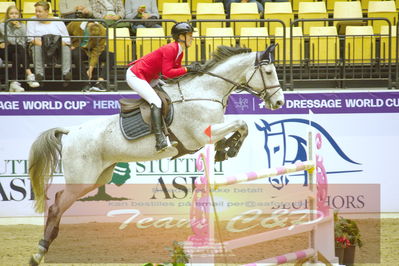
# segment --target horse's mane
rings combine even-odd
[[[217,47],[217,48],[212,55],[211,59],[207,60],[203,66],[203,71],[208,71],[212,68],[223,62],[230,57],[238,54],[247,53],[251,52],[251,49],[247,48],[237,47],[233,47],[221,45]],[[190,72],[185,75],[182,76],[177,78],[167,80],[167,83],[176,83],[179,81],[181,81],[189,78],[193,78],[197,76],[203,75],[203,73]]]

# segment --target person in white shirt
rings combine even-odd
[[[49,34],[57,35],[62,36],[62,43],[61,47],[62,51],[62,72],[64,81],[69,81],[72,79],[71,66],[71,51],[69,47],[70,43],[70,39],[69,34],[65,25],[62,21],[29,21],[27,24],[27,32],[28,40],[31,44],[31,48],[32,52],[35,71],[36,76],[36,80],[39,81],[44,79],[44,72],[42,42],[42,36]],[[45,19],[49,19],[49,9],[50,7],[48,2],[40,1],[35,4],[35,12],[36,16],[32,18]]]

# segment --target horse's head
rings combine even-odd
[[[254,94],[264,100],[266,107],[272,110],[280,108],[284,105],[284,96],[279,81],[277,74],[276,69],[273,63],[274,62],[273,51],[277,45],[272,44],[264,51],[256,53],[256,59],[254,65],[249,68],[246,74],[246,84],[250,89],[250,93]]]

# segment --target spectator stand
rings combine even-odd
[[[380,18],[356,18],[334,19],[323,18],[319,19],[297,19],[289,26],[278,20],[226,20],[217,19],[211,20],[190,20],[197,29],[198,35],[194,36],[194,45],[186,53],[184,64],[188,64],[194,61],[206,62],[216,45],[217,40],[219,44],[238,45],[245,45],[248,38],[267,38],[267,43],[279,43],[276,52],[276,65],[282,83],[287,89],[291,89],[315,83],[318,87],[321,83],[325,83],[320,87],[352,87],[353,82],[361,83],[365,79],[391,88],[398,79],[399,74],[396,67],[396,72],[392,72],[392,61],[397,62],[396,44],[392,43],[392,35],[398,31],[389,30],[390,23],[388,19]],[[212,35],[207,34],[208,25],[214,23],[222,23],[228,28],[232,27],[234,32],[234,22],[256,22],[260,28],[265,28],[273,22],[281,23],[282,28],[279,32],[279,36],[263,30],[261,36],[243,36],[243,34],[232,34],[228,36]],[[132,38],[132,61],[164,44],[171,41],[168,30],[162,33],[144,34]],[[365,25],[370,21],[376,21],[386,24],[386,29],[378,35],[374,34],[371,39],[366,36],[346,36],[342,31],[349,25],[356,25],[360,22]],[[298,26],[310,24],[315,23],[307,29],[317,26],[325,25],[325,34],[318,35],[318,29],[313,29],[312,34],[303,32]],[[358,44],[368,42],[369,52],[356,55],[349,53],[349,47],[360,49]],[[297,41],[301,46],[299,59],[295,57],[298,53],[294,52],[298,48]],[[160,20],[163,25],[172,20]],[[286,67],[291,69],[286,77]],[[150,45],[144,45],[144,41],[149,41]],[[293,31],[287,30],[291,27],[296,27]],[[336,23],[336,35],[333,28]],[[215,45],[206,45],[214,41]],[[143,47],[150,48],[144,52]],[[227,42],[223,39],[234,40]],[[209,27],[216,29],[216,33],[218,27]],[[333,44],[335,49],[330,49]],[[265,47],[259,47],[260,51]],[[395,36],[394,40],[398,42]],[[318,51],[316,56],[316,47]],[[124,79],[120,79],[122,83]]]
[[[306,10],[306,3],[299,3],[299,13],[294,17],[299,17],[290,24],[285,23],[281,20],[265,19],[219,19],[220,11],[215,9],[214,15],[209,11],[209,7],[221,5],[209,3],[198,3],[205,6],[204,17],[208,15],[211,19],[193,19],[188,21],[198,30],[194,35],[193,46],[186,51],[183,64],[187,65],[195,61],[204,62],[210,58],[211,54],[217,45],[221,44],[234,46],[238,45],[249,47],[253,50],[263,50],[265,44],[278,43],[275,53],[277,71],[282,85],[286,89],[292,90],[296,88],[340,88],[369,86],[395,88],[399,78],[398,55],[397,51],[399,47],[397,19],[396,13],[386,18],[374,17],[340,18],[326,18],[323,7],[315,11],[308,9],[309,16],[300,17],[301,11]],[[132,36],[128,28],[119,28],[119,24],[138,21],[124,19],[107,28],[107,53],[114,52],[116,58],[115,71],[108,74],[107,82],[110,87],[116,90],[127,89],[124,76],[127,64],[171,41],[170,25],[178,21],[171,19],[155,19],[150,21],[161,23],[162,27],[156,30],[152,28],[143,29],[137,36]],[[73,79],[70,86],[64,88],[56,84],[60,82],[59,75],[59,64],[48,70],[48,77],[42,82],[51,86],[51,90],[80,90],[79,84],[86,80]],[[74,21],[103,21],[86,19],[57,19],[65,22]],[[273,24],[280,24],[278,32],[269,29]],[[351,27],[352,36],[345,35],[345,27]],[[8,82],[8,67],[3,78]],[[373,8],[376,12],[375,16],[383,9]],[[322,11],[319,19],[314,12]],[[25,22],[31,20],[30,18],[17,19]],[[198,18],[203,9],[197,8]],[[4,65],[8,66],[7,59],[3,59]],[[224,36],[218,35],[221,31],[225,31]],[[365,25],[369,28],[358,28]],[[240,29],[236,29],[236,25],[240,25]],[[356,54],[357,49],[362,52]],[[370,1],[370,6],[375,5]]]
[[[290,72],[288,80],[287,88],[291,90],[299,87],[306,82],[308,86],[310,81],[332,82],[329,86],[337,88],[355,87],[364,86],[366,79],[368,86],[382,86],[390,89],[393,85],[392,64],[392,29],[390,20],[386,18],[348,18],[338,19],[331,18],[327,19],[297,19],[292,22],[290,26],[292,28],[303,23],[315,23],[325,22],[332,26],[336,25],[338,34],[337,36],[330,36],[328,28],[326,31],[328,38],[323,34],[319,36],[313,35],[312,38],[319,38],[319,42],[323,40],[326,42],[332,38],[339,37],[339,55],[333,60],[330,56],[328,62],[318,59],[309,55],[310,51],[314,53],[320,53],[314,50],[315,46],[309,48],[309,35],[305,35],[305,56],[298,64],[294,64],[292,57],[294,52],[293,49],[289,50],[291,58],[287,62],[290,67]],[[380,23],[384,22],[389,27],[386,34],[373,34],[371,26],[366,26],[371,20]],[[381,61],[380,46],[382,36],[387,38],[386,42],[385,40],[387,59]],[[292,48],[294,36],[291,32],[289,39]],[[329,49],[324,49],[321,53],[328,53]],[[351,30],[346,34],[345,29]],[[326,47],[326,43],[320,47]]]
[[[44,78],[41,82],[41,90],[81,90],[81,83],[88,82],[90,80],[74,79],[68,82],[68,86],[64,86],[64,82],[62,79],[62,75],[60,71],[60,62],[56,62],[56,64],[48,64],[48,62],[45,62],[45,72],[46,74]],[[82,22],[89,21],[102,23],[105,28],[107,28],[106,43],[109,43],[108,28],[105,24],[103,20],[95,19],[60,19],[45,19],[45,21],[61,21],[65,22],[76,21],[80,21]],[[24,23],[28,21],[41,21],[44,19],[23,18],[19,19],[10,19],[5,21],[6,25],[12,21],[20,21]],[[4,76],[5,84],[8,84],[9,78],[9,68],[5,66],[5,74]],[[114,88],[115,86],[110,81],[109,71],[106,78],[107,88]],[[7,45],[5,54],[4,65],[8,67]],[[106,64],[108,65],[109,49],[107,44],[105,49],[107,56]],[[4,38],[6,42],[8,37],[7,32],[6,31]],[[92,38],[104,38],[100,36],[99,37],[89,36]],[[76,63],[77,62],[72,62],[72,69]],[[20,82],[25,82],[28,81],[24,79]],[[76,37],[84,37],[82,36],[73,36]],[[33,36],[25,36],[28,37],[35,37]],[[63,37],[70,37],[68,36],[60,36]],[[33,69],[33,64],[30,64],[32,67]]]
[[[398,16],[396,9],[395,2],[393,1],[370,1],[368,6],[368,10],[367,17],[372,18],[377,18],[381,17],[389,19],[392,25],[396,25],[397,24]],[[386,26],[384,22],[384,21],[375,20],[371,20],[368,25],[372,25],[374,33],[379,34],[381,29],[381,26]]]
[[[399,88],[399,84],[398,86],[399,80],[399,38],[398,40],[399,32],[399,22],[396,26],[395,35],[394,34],[395,42],[395,47],[391,49],[389,49],[390,45],[391,42],[392,44],[392,39],[393,35],[392,32],[392,28],[388,28],[387,30],[389,34],[388,37],[388,53],[387,51],[388,57],[388,62],[390,62],[392,56],[390,56],[393,49],[395,52],[395,57],[393,57],[395,61],[395,78],[393,82],[393,86],[397,89]]]
[[[108,30],[110,38],[110,51],[115,52],[116,64],[115,68],[118,70],[114,72],[115,90],[124,89],[128,89],[125,80],[125,75],[126,67],[130,62],[138,59],[161,46],[170,42],[173,38],[169,35],[171,29],[168,25],[172,25],[178,21],[170,19],[147,19],[146,22],[156,22],[164,26],[161,28],[138,28],[135,36],[132,35],[128,28],[119,28],[117,24],[122,24],[138,22],[143,22],[139,19],[122,19],[115,22]]]
[[[198,30],[199,36],[194,36],[194,38],[199,38],[201,42],[201,56],[196,58],[201,58],[200,62],[204,62],[209,59],[212,53],[218,45],[224,45],[235,46],[239,45],[250,48],[254,51],[262,51],[267,47],[259,44],[266,44],[274,43],[275,36],[271,35],[267,35],[269,25],[274,24],[279,24],[285,30],[286,26],[282,20],[274,19],[205,19],[198,19],[189,21]],[[286,62],[285,57],[276,60],[275,64],[280,81],[283,88],[286,80]],[[259,34],[255,36],[249,32],[251,32],[250,27],[255,24],[259,26]],[[282,46],[275,48],[285,52],[286,42],[286,38],[282,38]],[[209,27],[209,25],[215,25],[215,23],[221,23],[226,27]],[[185,64],[192,63],[186,58]],[[245,36],[240,33],[245,31],[248,35]],[[251,43],[251,47],[248,47],[249,43]],[[239,32],[239,34],[235,34],[235,32]],[[265,42],[266,36],[268,40]],[[250,39],[254,42],[249,42]]]
[[[128,63],[137,59],[167,43],[173,40],[170,34],[170,26],[178,21],[169,19],[149,20],[150,21],[158,22],[162,24],[163,28],[144,28],[138,29],[136,36],[128,36],[126,33],[121,36],[120,31],[121,29],[117,27],[117,23],[123,23],[128,22],[132,23],[141,20],[125,19],[117,22],[108,30],[114,32],[109,34],[110,38],[110,51],[115,52],[117,73],[115,72],[115,85],[117,90],[127,88],[125,83],[124,72]],[[210,19],[206,20],[190,20],[189,22],[196,27],[197,32],[194,33],[194,39],[192,47],[186,50],[183,64],[187,65],[195,61],[204,62],[210,58],[211,54],[217,46],[222,44],[232,46],[240,45],[240,35],[234,35],[235,25],[252,25],[255,23],[261,26],[268,25],[272,22],[279,23],[283,26],[283,22],[279,20],[261,20],[245,19],[241,20],[223,19]],[[285,60],[281,59],[276,66],[281,74],[281,83],[284,84],[286,72],[286,67]],[[265,33],[260,36],[255,36],[252,34],[246,37],[247,42],[250,38],[256,42],[265,44]],[[229,26],[224,28],[220,27],[209,27],[214,34],[206,34],[208,26],[217,24]],[[252,41],[252,49],[262,51],[266,46],[254,45]],[[223,36],[217,35],[222,31],[231,31],[230,36]],[[285,38],[283,38],[283,44],[280,49],[285,49]],[[124,32],[128,29],[123,28]]]

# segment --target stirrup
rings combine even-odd
[[[170,141],[168,136],[165,136],[165,140],[167,145],[159,149],[157,149],[157,151],[158,153],[163,152],[168,149],[171,148],[175,147],[179,144],[175,141],[171,142]]]
[[[166,147],[176,147],[178,144],[178,142],[174,141],[171,142],[168,136],[165,136],[166,141],[168,146]]]

